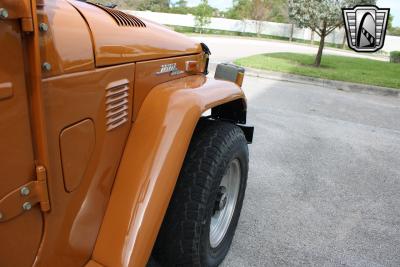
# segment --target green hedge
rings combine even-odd
[[[392,51],[390,54],[390,62],[395,63],[400,63],[400,51]]]

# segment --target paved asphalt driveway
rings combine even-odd
[[[223,266],[400,266],[400,99],[388,97],[351,93],[314,86],[247,77],[244,87],[249,99],[249,123],[256,126],[254,144],[250,146],[251,161],[247,192],[241,217],[231,250]]]

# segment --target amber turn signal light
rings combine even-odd
[[[186,61],[186,64],[185,71],[189,73],[197,73],[201,71],[199,69],[200,65],[198,61]]]

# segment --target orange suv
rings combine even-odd
[[[241,87],[245,70],[232,65],[218,64],[214,79],[207,77],[210,52],[207,46],[153,23],[112,8],[85,1],[61,0],[0,0],[0,250],[0,266],[145,266],[151,256],[164,266],[217,266],[227,255],[239,217],[245,191],[248,171],[248,143],[252,142],[253,128],[246,125],[246,100]]]

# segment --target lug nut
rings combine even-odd
[[[21,195],[24,196],[28,196],[30,193],[30,189],[27,187],[22,187],[20,191]]]
[[[42,69],[45,71],[50,71],[52,68],[51,64],[47,62],[45,62],[44,64],[43,62]]]
[[[0,18],[4,19],[8,18],[9,14],[7,10],[3,8],[0,8]]]
[[[29,211],[32,207],[31,203],[29,202],[25,202],[22,207],[23,207],[23,208],[25,211]]]
[[[49,24],[44,23],[40,23],[39,26],[39,30],[42,32],[47,32],[49,28],[48,25]]]

